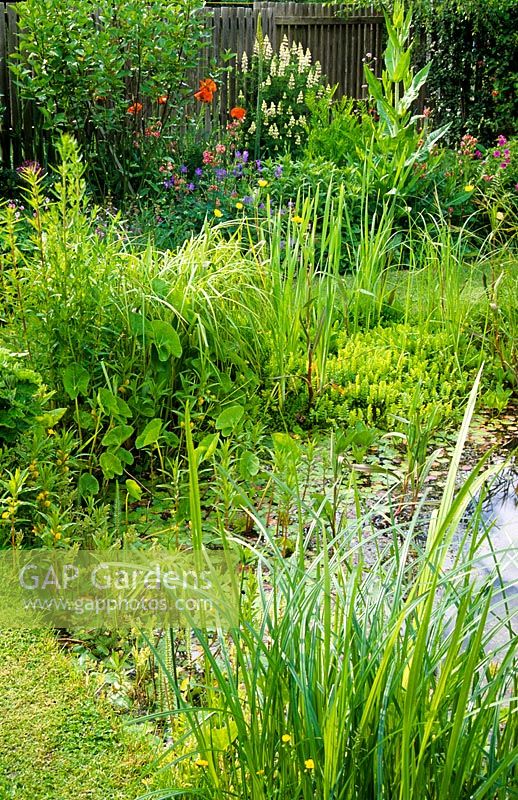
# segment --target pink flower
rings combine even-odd
[[[207,150],[203,152],[203,154],[202,159],[204,164],[209,165],[213,165],[214,163],[214,154]]]
[[[215,149],[217,154],[224,154],[226,151],[226,146],[223,144],[216,144]]]
[[[505,136],[501,135],[499,135],[497,139],[497,144],[500,146],[504,146],[507,142],[507,140]]]
[[[508,166],[508,162],[503,162],[500,164],[500,168],[503,169],[507,168]]]
[[[493,156],[496,158],[500,158],[501,157],[501,153],[500,150],[496,150],[493,152]]]

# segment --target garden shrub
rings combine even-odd
[[[514,134],[518,110],[518,73],[515,56],[518,45],[518,0],[416,0],[414,7],[417,28],[420,32],[421,48],[418,56],[422,62],[432,56],[433,60],[426,91],[429,103],[434,110],[434,119],[437,124],[451,123],[449,138],[451,142],[458,141],[465,132],[474,135],[487,144],[501,134],[508,136]]]
[[[178,121],[182,119],[186,100],[191,98],[192,90],[184,85],[185,71],[196,66],[200,50],[204,43],[204,28],[196,14],[203,6],[201,0],[176,1],[152,0],[144,4],[135,0],[78,0],[72,4],[65,4],[58,0],[28,0],[17,7],[20,17],[19,52],[12,67],[24,97],[36,101],[43,116],[43,124],[54,138],[63,132],[70,132],[77,138],[89,166],[88,181],[102,195],[108,192],[115,196],[138,193],[146,179],[150,168],[169,146]]]

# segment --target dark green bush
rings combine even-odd
[[[435,124],[451,122],[450,141],[458,141],[463,133],[467,132],[487,143],[499,134],[510,135],[514,133],[518,116],[518,72],[516,58],[518,42],[518,0],[415,0],[414,9],[416,26],[420,34],[421,46],[420,59],[424,64],[431,54],[433,62],[428,81],[426,95],[434,110]]]

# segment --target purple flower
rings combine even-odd
[[[187,174],[188,170],[187,166],[185,165],[181,165],[180,170],[181,173],[183,174]]]
[[[201,167],[197,167],[195,170],[195,176],[200,177],[203,175],[203,170]]]
[[[232,173],[234,177],[241,177],[243,173],[243,164],[239,164],[233,169]]]
[[[249,154],[248,150],[244,150],[242,154],[242,160],[244,164],[248,163],[249,158]]]
[[[480,150],[476,150],[474,154],[475,158],[480,159],[482,158],[482,152]]]
[[[243,203],[248,205],[253,204],[253,197],[251,196],[244,196],[243,199]]]
[[[255,164],[256,168],[259,173],[262,173],[263,169],[261,160],[256,160]]]
[[[274,172],[275,178],[279,178],[282,176],[283,172],[283,166],[281,165],[277,165]]]
[[[503,162],[500,164],[500,168],[503,169],[507,168],[508,166],[508,162]]]
[[[192,182],[187,185],[187,190],[193,192],[191,191],[195,191],[196,188],[194,182],[193,184]]]
[[[497,139],[497,144],[500,146],[504,146],[507,142],[507,140],[505,136],[501,135],[499,135]]]
[[[173,188],[175,184],[174,178],[170,176],[170,178],[165,179],[163,183],[164,188],[169,189]]]
[[[493,152],[493,156],[496,158],[500,158],[501,157],[501,153],[500,150],[496,150]]]
[[[222,168],[215,170],[215,174],[216,180],[221,181],[227,176],[227,170],[223,168]]]

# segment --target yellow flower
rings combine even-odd
[[[282,735],[281,739],[283,743],[287,743],[291,742],[291,735],[287,733],[286,733]]]
[[[305,767],[308,770],[313,770],[315,765],[313,759],[309,758],[304,761]]]
[[[2,516],[2,519],[9,519],[10,515],[8,511],[4,511],[1,516]]]
[[[259,179],[258,182],[259,187],[263,188],[267,186],[269,182],[264,179]]]
[[[200,758],[195,761],[195,765],[199,767],[207,767],[208,765],[208,761]]]
[[[464,191],[467,192],[471,192],[474,190],[474,186],[472,184],[468,184],[464,187]]]
[[[496,219],[500,221],[502,221],[503,220],[505,215],[504,214],[503,212],[497,212],[496,215]]]
[[[50,427],[47,431],[47,433],[50,437],[51,436],[55,435],[55,430],[51,428]]]
[[[296,224],[300,224],[303,222],[303,218],[302,217],[298,215],[294,215],[292,218],[292,222]]]
[[[265,771],[266,770],[262,769],[257,771],[256,770],[256,775],[260,776],[264,775]]]
[[[218,208],[215,208],[213,213],[216,218],[221,218],[223,215],[222,211]]]
[[[244,206],[242,202],[237,202],[236,205],[236,209],[241,210],[245,207]]]

